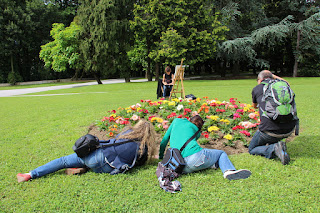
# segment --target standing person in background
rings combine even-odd
[[[165,97],[168,90],[170,93],[173,86],[173,82],[174,76],[171,70],[170,66],[167,66],[165,69],[165,73],[164,73],[162,82],[163,84],[163,97]]]

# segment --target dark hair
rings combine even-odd
[[[171,70],[170,66],[168,66],[165,68],[165,72],[171,72]]]
[[[199,129],[200,131],[204,123],[203,119],[198,115],[196,115],[190,118],[190,122],[196,125]]]

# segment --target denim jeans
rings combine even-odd
[[[163,85],[163,97],[165,97],[167,93],[168,90],[170,92],[173,86],[174,85]]]
[[[252,139],[248,148],[249,149],[249,153],[253,155],[260,155],[270,159],[275,158],[274,149],[274,144],[286,137],[281,138],[275,137],[273,137],[265,133],[258,130],[257,130]]]
[[[79,168],[88,167],[97,173],[109,173],[114,169],[108,165],[106,162],[105,158],[101,149],[98,149],[87,156],[83,158],[78,157],[76,153],[56,159],[31,171],[31,177],[34,178],[38,178],[47,174],[55,172],[61,169],[68,168]]]
[[[212,149],[206,149],[206,148],[194,154],[184,158],[186,165],[183,171],[183,173],[189,173],[209,168],[216,168],[220,167],[220,168],[223,173],[228,170],[236,170],[235,168],[224,151],[220,150]]]

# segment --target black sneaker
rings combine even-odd
[[[274,152],[275,150],[275,155],[280,159],[282,164],[285,165],[286,165],[290,162],[290,158],[287,152],[287,150],[286,143],[282,141],[281,141],[275,144]]]

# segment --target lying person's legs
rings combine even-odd
[[[225,178],[230,179],[228,180],[243,179],[248,178],[251,174],[252,173],[248,170],[236,170],[235,168],[224,151],[220,150],[212,149],[202,149],[201,151],[185,158],[186,164],[187,164],[183,172],[185,173],[189,173],[209,168],[216,168],[220,167],[220,168],[223,173]]]
[[[109,173],[114,169],[109,166],[105,160],[104,156],[101,149],[98,149],[87,156],[83,158],[78,157],[76,153],[56,159],[48,163],[33,170],[29,173],[21,174],[19,172],[18,176],[17,174],[18,182],[22,182],[27,181],[31,179],[38,178],[65,168],[82,168],[87,167],[91,168],[94,172],[99,173]]]

